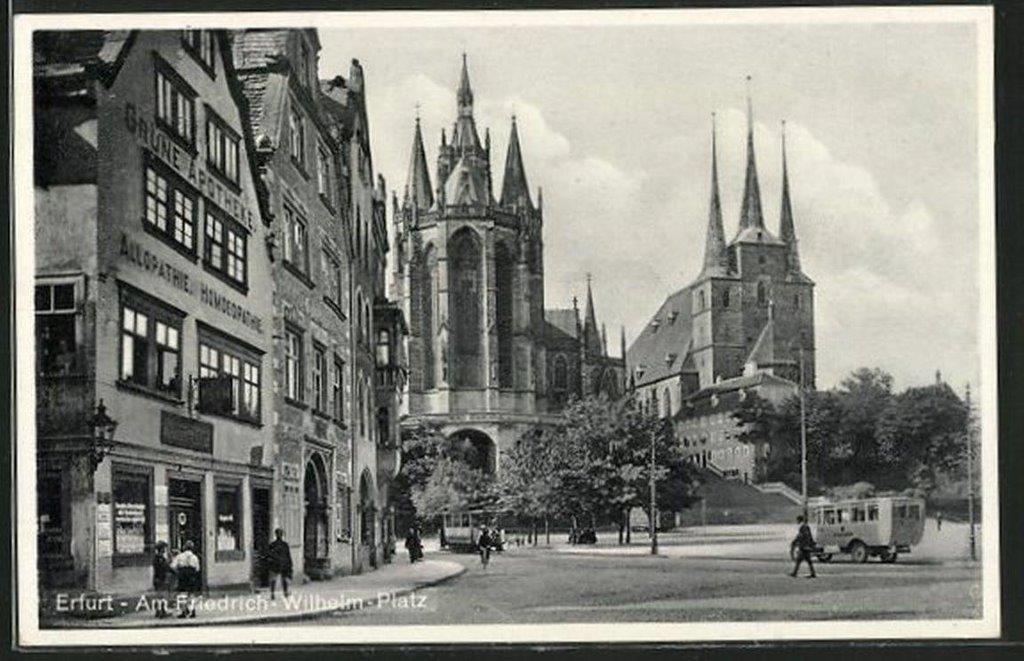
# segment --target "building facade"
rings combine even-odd
[[[456,97],[456,118],[449,136],[442,130],[433,187],[418,117],[416,123],[406,187],[394,223],[397,250],[394,262],[393,299],[400,303],[409,325],[407,352],[409,367],[405,423],[414,425],[425,421],[439,425],[445,434],[472,442],[481,457],[481,468],[496,472],[501,448],[509,447],[527,428],[555,422],[560,405],[551,401],[548,340],[557,329],[546,321],[544,304],[543,221],[542,192],[538,189],[535,203],[528,186],[516,122],[513,116],[500,193],[495,197],[489,131],[481,141],[474,118],[474,97],[465,56]],[[575,337],[564,333],[564,354],[577,363],[580,359],[581,334],[573,330]],[[594,343],[585,355],[598,357],[600,344]]]
[[[244,101],[234,76],[228,35],[216,30],[37,33],[35,42],[37,405],[40,576],[47,585],[73,585],[112,592],[137,591],[151,584],[150,563],[155,542],[161,539],[177,550],[192,541],[201,560],[206,586],[249,585],[257,569],[258,541],[271,526],[273,478],[273,279],[251,135],[243,113]],[[101,411],[117,422],[116,435],[97,441]]]
[[[341,165],[342,137],[321,112],[317,58],[320,46],[316,30],[245,30],[232,33],[233,55],[255,137],[260,171],[267,192],[273,240],[274,273],[275,448],[277,521],[292,549],[296,571],[316,580],[353,570],[351,483],[352,442],[349,425],[351,347],[349,282],[352,261],[348,237],[347,184]]]
[[[751,479],[757,450],[743,447],[736,429],[722,418],[749,390],[771,399],[785,398],[779,393],[795,394],[799,383],[815,386],[814,283],[801,269],[790,196],[783,127],[783,185],[778,238],[764,224],[757,173],[751,113],[748,102],[747,158],[744,191],[738,230],[732,240],[726,243],[719,195],[715,135],[712,139],[710,206],[702,271],[692,283],[668,296],[626,353],[631,390],[650,410],[676,418],[680,442],[701,465],[734,477]]]

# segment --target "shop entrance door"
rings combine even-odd
[[[254,486],[252,490],[252,515],[253,547],[252,580],[258,587],[264,587],[268,585],[268,574],[266,564],[266,552],[271,540],[270,524],[271,520],[271,492],[269,487]]]
[[[195,551],[204,567],[206,559],[203,555],[204,548],[203,541],[201,481],[171,478],[168,483],[169,541],[171,551],[177,552],[182,549],[187,541],[192,541],[195,546]],[[205,583],[205,571],[203,577]]]

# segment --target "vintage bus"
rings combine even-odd
[[[497,523],[499,513],[491,510],[471,510],[444,514],[442,524],[442,538],[446,547],[454,552],[475,552],[481,527],[485,525],[489,526],[496,537],[495,549],[501,551],[504,547],[504,532]]]
[[[869,498],[819,503],[809,510],[809,520],[817,547],[814,552],[819,560],[827,562],[837,553],[848,553],[854,562],[863,563],[870,557],[879,557],[882,562],[895,562],[900,553],[910,553],[911,547],[920,543],[924,531],[925,505],[923,498],[903,496],[881,496]],[[791,556],[795,558],[798,551],[795,542],[791,547]]]

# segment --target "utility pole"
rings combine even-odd
[[[807,467],[806,419],[805,407],[804,364],[804,349],[801,343],[799,351],[799,367],[800,371],[799,378],[800,425],[801,445],[801,467],[803,515],[806,522],[808,511]]]
[[[651,431],[650,466],[649,484],[650,492],[650,519],[651,541],[651,555],[657,555],[658,551],[657,524],[656,497],[655,466],[655,452],[657,435],[657,431]]]
[[[972,561],[976,559],[976,544],[974,511],[973,466],[973,421],[970,386],[968,382],[966,389],[967,425],[966,439],[967,467],[969,530],[970,556]]]

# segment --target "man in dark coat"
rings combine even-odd
[[[155,551],[152,562],[152,573],[153,588],[156,593],[155,606],[155,614],[157,618],[167,618],[170,614],[167,609],[167,603],[170,599],[172,572],[167,556],[167,543],[159,540],[155,546]]]
[[[422,541],[419,532],[415,527],[411,527],[405,539],[405,547],[408,551],[410,560],[410,563],[414,563],[418,560],[422,559],[423,555],[422,550]]]
[[[485,570],[489,563],[491,550],[494,543],[493,535],[486,525],[481,528],[478,538],[477,544],[481,559],[482,565]]]
[[[289,596],[288,585],[293,573],[292,560],[288,543],[283,540],[284,530],[278,527],[275,531],[275,540],[267,547],[267,564],[271,593],[270,599],[275,599],[275,587],[279,576],[283,593],[285,597]]]
[[[797,537],[794,541],[798,551],[794,568],[790,576],[796,577],[802,562],[806,561],[810,571],[809,578],[817,578],[812,561],[811,554],[817,548],[809,526],[802,515],[797,517],[797,521],[800,525]]]

